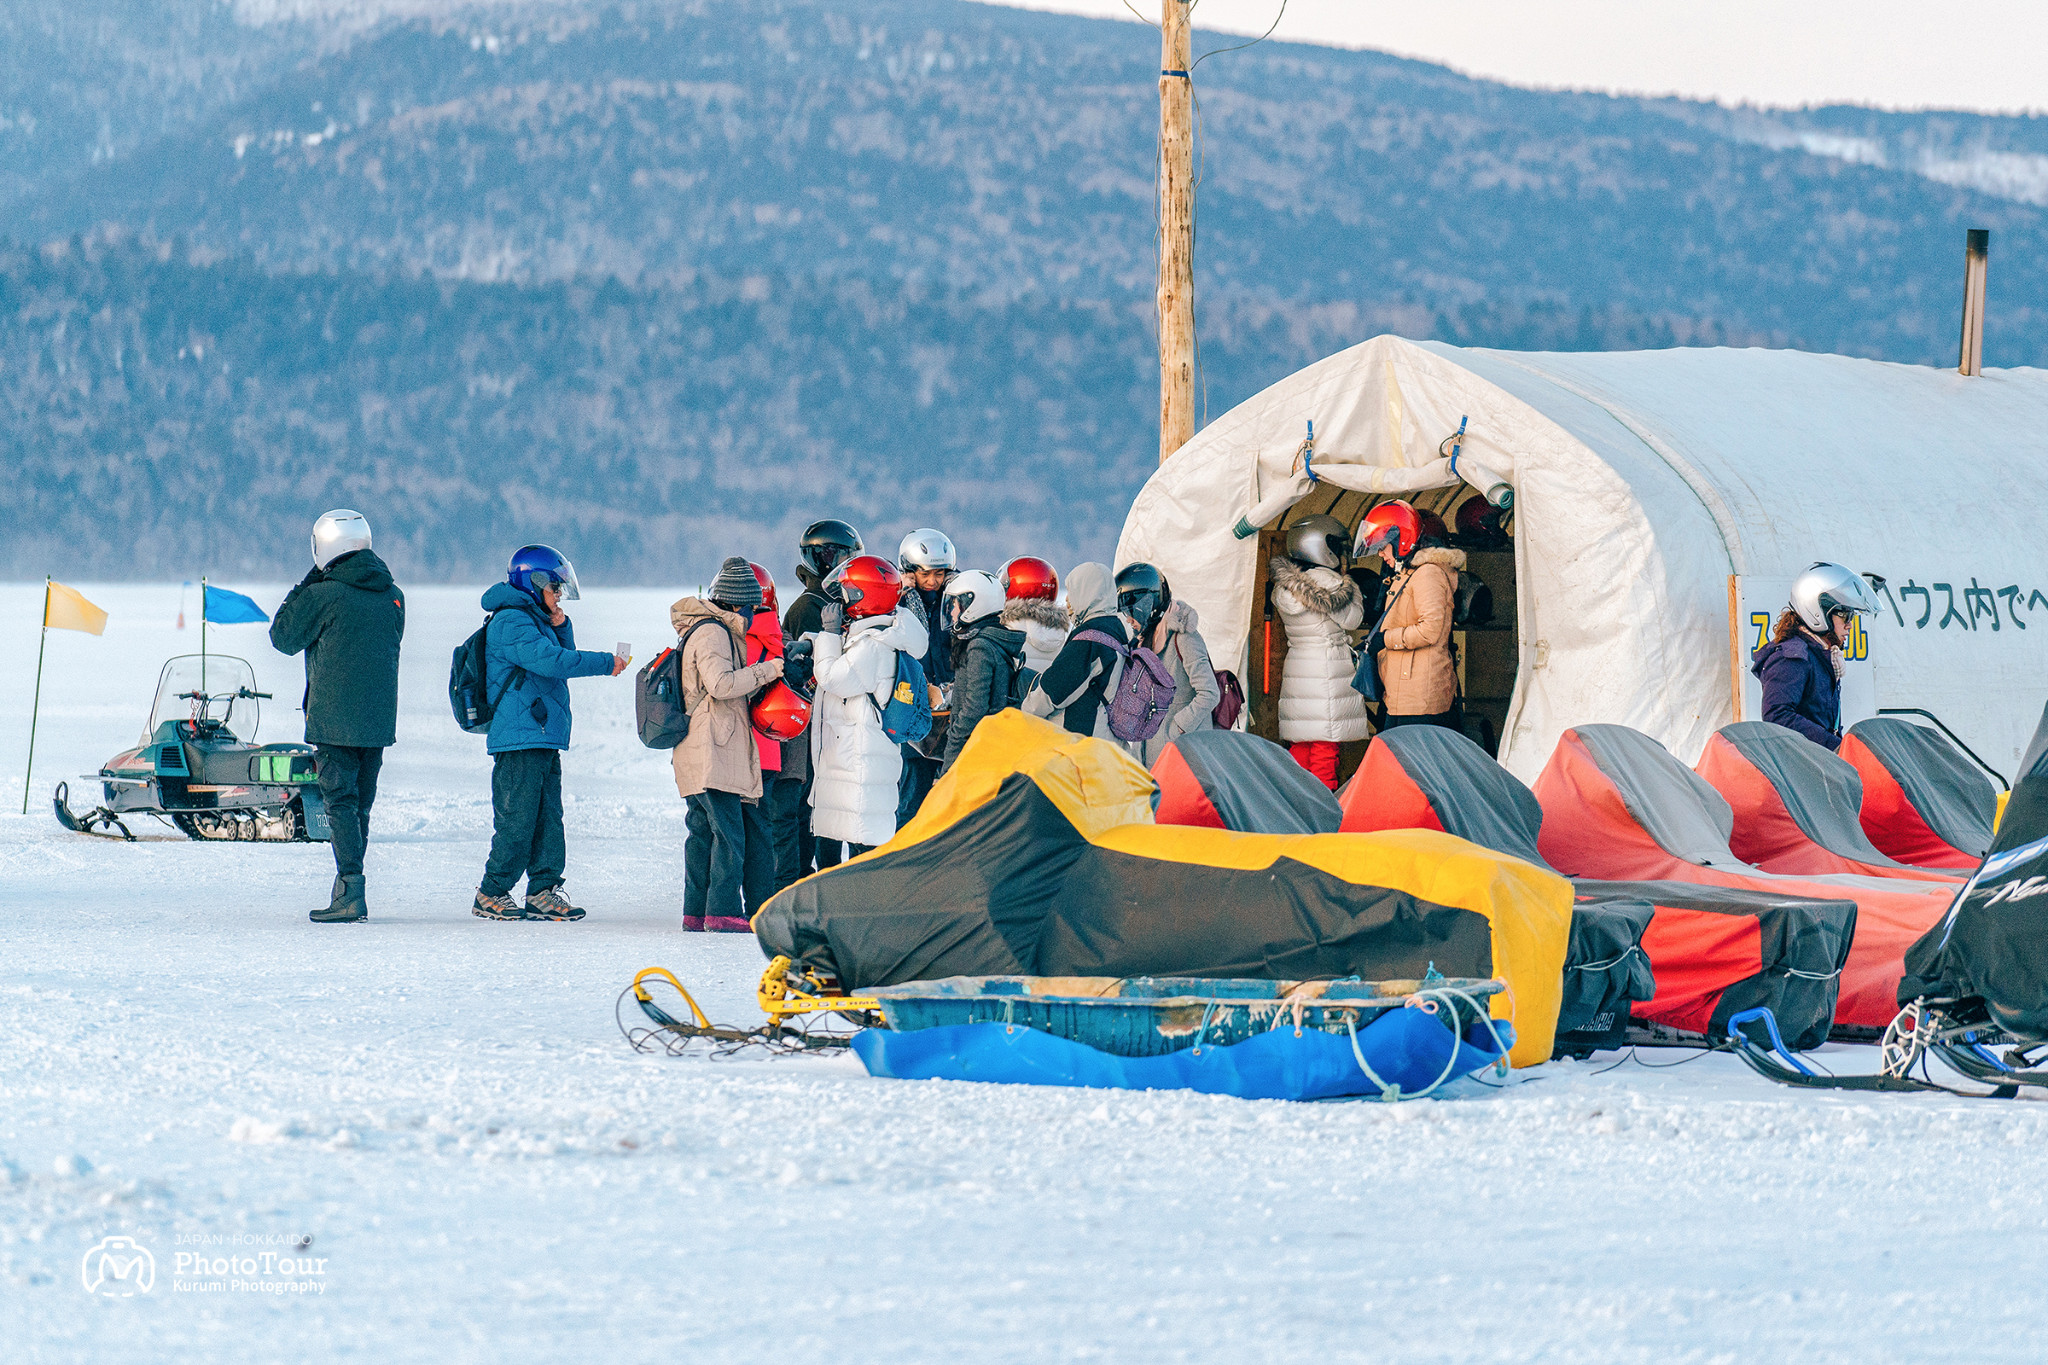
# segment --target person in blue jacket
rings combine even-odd
[[[610,653],[576,650],[572,626],[560,603],[580,598],[576,577],[570,561],[549,546],[523,546],[511,559],[506,582],[492,586],[482,597],[482,608],[491,613],[485,635],[486,695],[496,700],[486,745],[493,758],[493,836],[483,879],[474,899],[473,914],[491,920],[580,920],[586,914],[561,891],[565,858],[560,753],[568,747],[572,725],[568,678],[619,675],[629,662]],[[526,898],[523,908],[512,896],[512,888],[525,876]]]
[[[1844,669],[1843,654],[1855,614],[1875,614],[1875,599],[1862,577],[1837,564],[1822,562],[1813,565],[1795,580],[1789,605],[1777,620],[1771,640],[1753,653],[1752,671],[1762,683],[1763,720],[1789,728],[1833,752],[1841,743],[1840,684]]]

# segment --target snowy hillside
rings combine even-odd
[[[444,4],[414,0],[22,0],[0,12],[0,301],[0,452],[18,474],[0,490],[0,576],[186,577],[202,567],[283,575],[299,536],[266,533],[338,502],[383,515],[397,568],[418,578],[475,575],[531,533],[581,541],[587,566],[634,583],[708,574],[728,547],[772,557],[812,515],[847,514],[880,539],[922,523],[987,537],[989,560],[1031,549],[1067,563],[1106,555],[1156,452],[1151,249],[1155,42],[1144,27],[944,0]],[[1516,89],[1378,53],[1267,43],[1201,64],[1203,174],[1197,259],[1201,378],[1210,417],[1314,359],[1379,332],[1533,350],[1784,344],[1934,364],[1954,359],[1963,228],[1994,230],[1986,358],[1995,365],[2047,363],[2048,275],[2010,265],[2043,255],[2048,119],[1836,109],[1781,111]]]
[[[309,926],[331,869],[324,847],[106,842],[63,833],[48,815],[47,788],[131,743],[161,658],[194,642],[174,629],[175,586],[89,589],[114,615],[105,638],[52,634],[33,813],[0,821],[0,1338],[16,1360],[755,1361],[854,1349],[873,1360],[1832,1362],[2037,1359],[2028,1300],[1990,1287],[2029,1283],[2043,1263],[2048,1105],[1903,1097],[1813,1097],[1773,1088],[1722,1057],[1551,1065],[1440,1103],[1289,1105],[1192,1096],[870,1081],[848,1060],[660,1060],[632,1055],[613,1028],[612,999],[638,967],[671,966],[721,1019],[750,1023],[760,957],[750,938],[678,933],[681,818],[664,762],[633,741],[625,680],[578,682],[577,744],[566,760],[571,888],[593,911],[583,924],[486,924],[465,911],[489,829],[481,742],[454,731],[441,694],[446,651],[474,621],[471,590],[415,590],[400,723],[370,852],[371,923]],[[667,593],[594,591],[575,611],[584,641],[657,640]],[[108,1236],[126,1236],[154,1256],[155,1288],[131,1299],[87,1293],[81,1260]],[[195,1291],[175,1259],[268,1252],[319,1268],[251,1279],[300,1289]],[[20,776],[34,651],[0,658],[0,770]],[[281,698],[297,696],[296,670],[263,647],[261,626],[215,630]],[[0,631],[30,640],[40,586],[0,588]],[[1868,1070],[1870,1049],[1829,1048],[1827,1064]],[[270,739],[295,732],[282,702],[264,723]]]

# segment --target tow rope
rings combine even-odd
[[[845,1048],[858,1028],[881,1026],[880,1002],[871,997],[837,994],[834,985],[808,968],[795,975],[790,957],[777,955],[766,968],[757,987],[757,1000],[767,1018],[766,1023],[747,1029],[714,1025],[691,993],[670,970],[656,966],[641,970],[615,1000],[615,1022],[635,1052],[665,1051],[669,1056],[681,1056],[699,1042],[708,1044],[714,1056],[729,1056],[755,1046],[786,1054]],[[678,997],[685,1011],[663,1006],[652,992],[663,987]],[[631,1025],[624,1007],[630,996],[651,1026]],[[854,1024],[854,1030],[828,1027],[835,1020]]]

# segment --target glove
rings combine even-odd
[[[789,646],[783,662],[782,680],[807,700],[811,699],[813,675],[813,643],[807,639],[794,642]]]
[[[842,633],[844,621],[844,608],[836,602],[827,602],[821,609],[821,630],[826,633],[837,634]]]

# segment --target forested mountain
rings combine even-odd
[[[279,19],[202,0],[22,0],[0,24],[0,236],[0,440],[19,474],[0,494],[0,572],[32,575],[79,559],[106,573],[189,576],[205,565],[271,573],[297,561],[305,517],[334,501],[363,506],[411,573],[475,575],[522,537],[558,538],[600,575],[654,581],[701,574],[735,548],[783,567],[792,529],[818,513],[850,514],[879,542],[924,521],[949,527],[979,561],[1024,550],[1104,556],[1153,455],[1150,316],[1156,39],[1146,28],[943,0],[500,4],[428,18]],[[1994,365],[2047,360],[2048,120],[1828,109],[1793,113],[1514,89],[1380,54],[1267,43],[1198,66],[1203,135],[1197,261],[1203,371],[1212,415],[1317,356],[1382,331],[1523,348],[1786,344],[1933,364],[1954,358],[1963,227],[1995,232],[1987,355]]]

